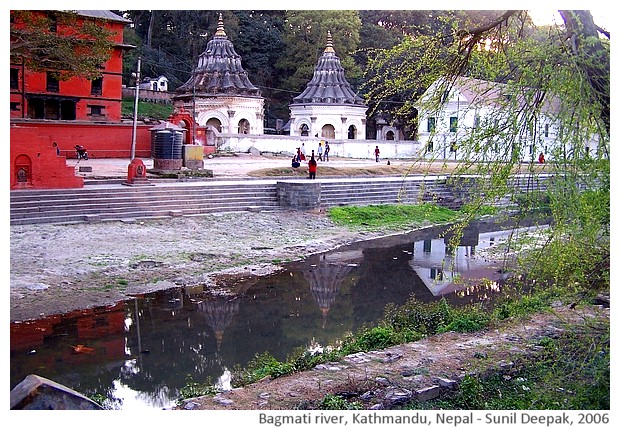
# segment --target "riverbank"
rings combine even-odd
[[[72,225],[39,225],[11,226],[10,285],[10,321],[26,320],[96,306],[116,303],[133,295],[177,286],[202,284],[218,289],[219,278],[232,274],[267,274],[279,268],[278,262],[292,261],[314,253],[330,250],[340,245],[393,233],[388,231],[358,232],[334,224],[324,214],[290,211],[277,211],[269,213],[231,213],[197,217],[174,218],[156,221],[115,222]]]

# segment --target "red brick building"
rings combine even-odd
[[[120,122],[121,114],[123,51],[130,47],[123,44],[123,29],[130,21],[109,11],[76,11],[78,21],[90,20],[110,31],[112,35],[113,50],[111,56],[101,67],[102,77],[92,80],[80,77],[73,77],[66,81],[59,81],[51,71],[37,72],[29,70],[22,64],[10,64],[10,119],[18,118],[99,122]],[[59,35],[70,35],[76,32],[73,27],[59,19],[53,30]],[[11,22],[12,27],[22,25],[18,22]],[[41,13],[53,14],[55,11],[42,11]]]
[[[110,56],[101,66],[101,76],[93,80],[83,77],[72,77],[67,80],[58,80],[52,71],[34,71],[12,58],[10,66],[10,123],[11,189],[28,188],[67,188],[83,186],[82,177],[76,177],[72,168],[67,169],[65,157],[75,157],[73,147],[76,143],[85,146],[92,157],[101,158],[130,157],[133,123],[121,122],[123,52],[134,47],[123,44],[123,29],[130,21],[109,11],[97,10],[75,10],[74,22],[63,20],[60,11],[31,11],[50,18],[49,32],[80,37],[76,29],[85,21],[108,30],[112,48]],[[140,125],[137,129],[135,155],[139,157],[150,157],[150,125]],[[14,29],[25,24],[19,20],[19,15],[11,12],[11,25]],[[60,156],[56,155],[55,142],[60,150]]]

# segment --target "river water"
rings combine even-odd
[[[181,388],[190,382],[212,382],[228,387],[230,370],[237,366],[245,367],[257,354],[266,352],[283,361],[295,348],[312,348],[332,344],[347,334],[381,318],[386,304],[403,304],[413,294],[424,303],[444,298],[457,305],[489,299],[498,293],[501,282],[490,284],[489,288],[463,286],[484,278],[500,281],[504,261],[489,258],[484,251],[512,233],[491,223],[476,223],[467,228],[458,247],[451,248],[442,234],[444,229],[434,228],[358,243],[328,252],[310,256],[303,261],[285,264],[281,270],[269,276],[230,279],[235,283],[234,295],[209,291],[202,286],[175,288],[143,295],[109,306],[73,312],[32,321],[11,324],[11,389],[29,374],[36,374],[58,382],[88,396],[104,395],[107,408],[129,410],[170,408],[179,397]],[[83,352],[75,353],[81,344]]]

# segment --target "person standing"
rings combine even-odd
[[[328,162],[329,160],[329,155],[330,147],[328,141],[325,141],[324,156],[325,161]]]
[[[314,157],[314,153],[310,159],[308,163],[309,180],[310,179],[314,179],[316,178],[317,166],[317,162]]]
[[[318,159],[319,161],[323,161],[323,149],[322,142],[323,141],[319,142],[318,151],[317,150]]]
[[[379,160],[380,151],[378,147],[378,146],[376,146],[374,152],[375,158],[377,163]]]
[[[304,142],[302,142],[301,149],[301,160],[305,161],[306,159],[306,151]]]

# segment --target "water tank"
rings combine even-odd
[[[151,129],[151,156],[154,160],[153,167],[156,170],[166,171],[173,170],[180,170],[183,165],[183,153],[184,129],[173,124],[169,123],[165,123]]]
[[[158,130],[152,132],[151,141],[151,154],[153,159],[182,159],[183,155],[182,151],[183,147],[183,132],[174,130]]]

